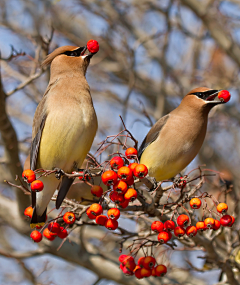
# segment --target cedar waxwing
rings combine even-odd
[[[87,47],[63,46],[52,52],[43,63],[43,67],[51,63],[50,76],[50,82],[44,95],[35,112],[32,131],[32,142],[30,156],[30,168],[34,170],[38,169],[51,170],[58,168],[68,173],[75,171],[81,166],[91,146],[97,130],[97,117],[93,105],[89,86],[85,77],[86,71],[93,53],[87,51]],[[59,181],[54,174],[40,178],[44,185],[44,189],[40,192],[32,192],[32,206],[34,209],[31,224],[32,229],[37,224],[41,225],[45,223],[47,206],[55,191],[58,187],[59,190],[56,202],[56,208],[59,208],[69,189],[74,179],[70,179],[65,176]]]
[[[148,168],[149,176],[153,177],[158,181],[166,180],[172,178],[185,168],[195,157],[198,153],[203,143],[207,128],[208,114],[212,107],[224,103],[217,96],[220,90],[214,90],[204,87],[199,87],[191,91],[184,97],[179,106],[167,115],[158,120],[153,126],[148,133],[139,149],[139,158],[141,164],[145,164]]]

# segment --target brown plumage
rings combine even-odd
[[[51,63],[51,72],[50,81],[46,91],[42,99],[37,108],[34,116],[32,134],[32,142],[30,158],[30,165],[32,170],[42,168],[48,170],[59,168],[69,173],[79,168],[82,164],[91,146],[97,130],[97,119],[93,105],[89,86],[86,80],[85,76],[92,54],[85,54],[86,47],[63,46],[57,49],[50,54],[43,63],[43,67]],[[74,179],[62,178],[59,186],[59,182],[54,175],[40,178],[44,184],[44,188],[42,192],[32,193],[32,205],[34,209],[31,225],[33,225],[45,222],[46,210],[48,204],[54,192],[58,187],[59,191],[56,203],[56,208],[59,208],[71,185]]]
[[[146,136],[139,150],[140,163],[145,164],[148,168],[150,176],[155,177],[157,181],[169,179],[173,177],[185,168],[195,157],[198,153],[201,147],[205,137],[207,128],[208,114],[212,107],[222,103],[217,97],[219,90],[214,90],[204,87],[200,87],[192,90],[185,96],[179,106],[167,115],[158,120]]]

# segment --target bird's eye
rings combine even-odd
[[[84,47],[81,47],[77,49],[72,51],[68,51],[64,52],[65,55],[73,57],[77,57],[81,56],[81,54],[84,49]]]
[[[69,56],[74,56],[75,57],[80,56],[80,53],[76,52],[78,51],[73,51],[71,52],[70,52]]]

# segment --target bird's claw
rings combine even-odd
[[[65,174],[63,170],[59,168],[56,168],[54,169],[55,173],[55,177],[59,180],[61,177],[62,176]]]

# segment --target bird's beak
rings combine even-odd
[[[85,57],[91,58],[95,53],[91,53],[87,48],[87,47],[86,45],[81,53],[81,57],[82,55],[85,59]]]
[[[223,99],[222,98],[218,98],[218,95],[221,90],[210,90],[212,91],[211,93],[208,91],[210,94],[206,94],[209,95],[205,98],[204,99],[204,100],[209,102],[210,103],[220,104],[225,103]]]

